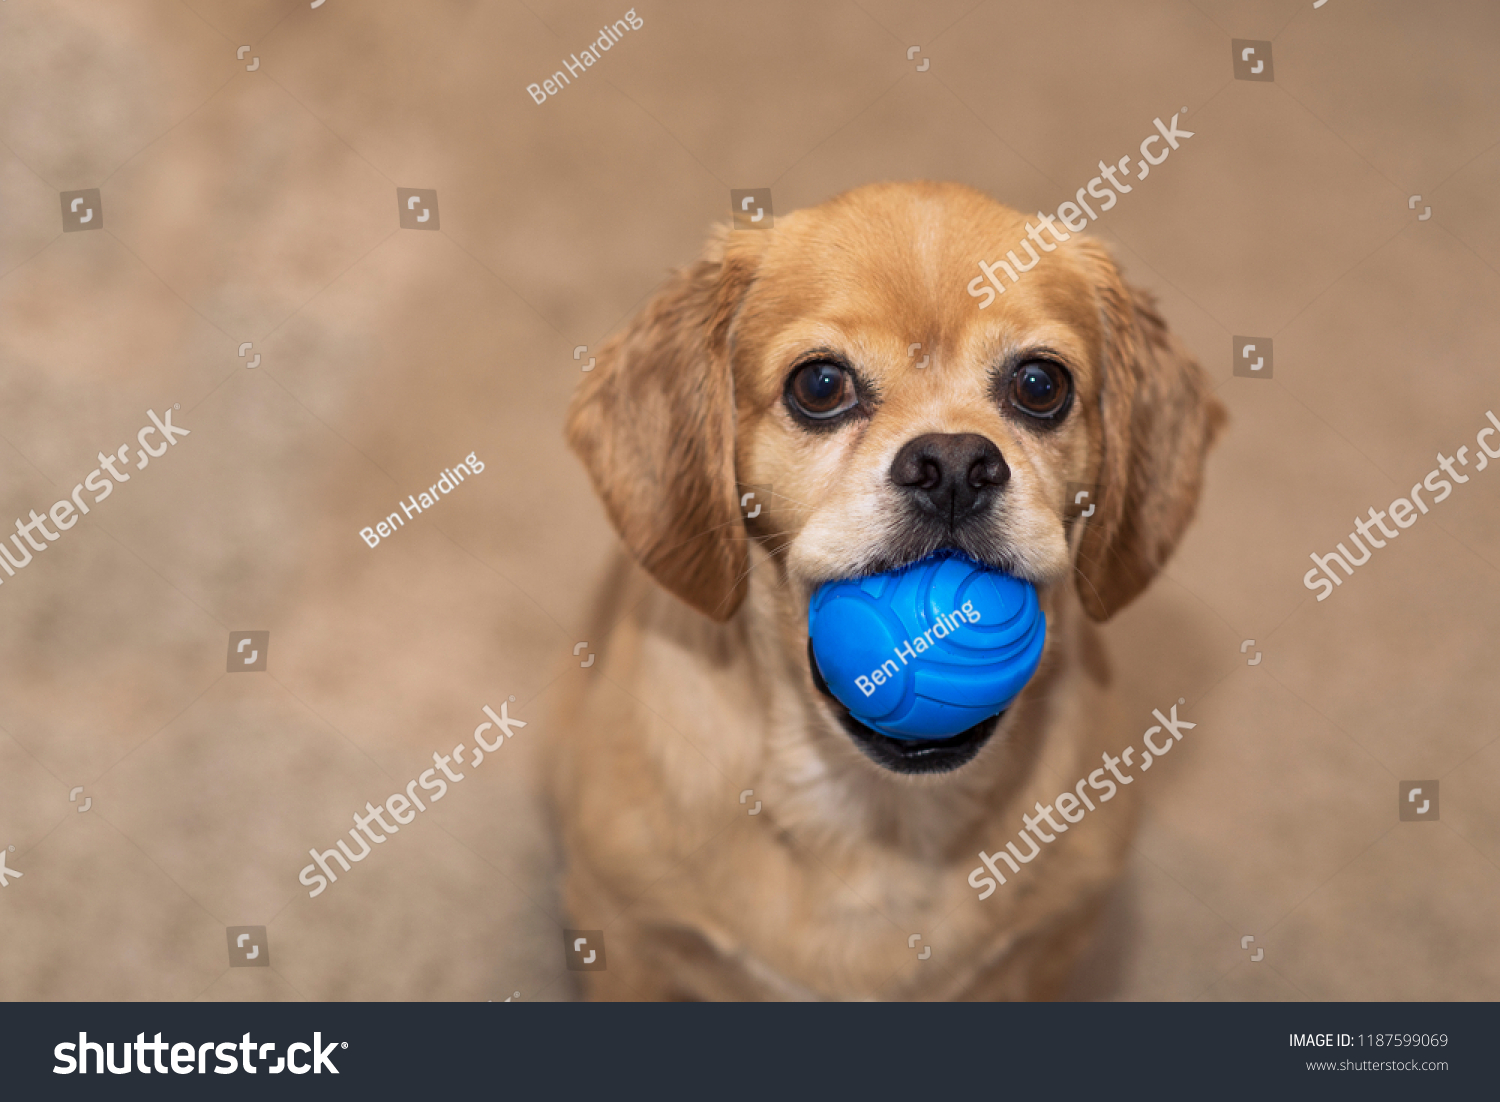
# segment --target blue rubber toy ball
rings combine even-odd
[[[882,734],[899,739],[942,739],[952,737],[1004,710],[1026,685],[1040,664],[1047,626],[1034,588],[1029,582],[985,567],[956,552],[944,551],[894,571],[824,584],[812,597],[808,621],[814,662],[829,690],[860,722]]]

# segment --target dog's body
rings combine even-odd
[[[1003,850],[1035,806],[1048,805],[1126,741],[1110,718],[1106,665],[1094,625],[1139,593],[1175,545],[1194,510],[1204,454],[1223,415],[1199,371],[1097,244],[1054,229],[1049,242],[1012,211],[955,184],[869,186],[779,221],[775,230],[726,233],[606,348],[571,410],[569,432],[628,548],[605,589],[590,637],[606,639],[590,689],[560,716],[551,779],[568,864],[564,899],[575,927],[606,930],[608,971],[589,974],[596,998],[1033,998],[1059,995],[1121,861],[1133,820],[1129,787],[981,901],[971,876],[981,850]],[[896,567],[949,547],[1036,584],[1049,627],[1042,668],[1004,714],[939,745],[878,737],[823,691],[807,656],[806,602],[820,583]],[[983,311],[971,290],[978,263],[1020,248],[1028,232],[1049,256]],[[1095,514],[1075,521],[1063,516],[1068,482],[1100,486]],[[752,487],[769,504],[747,520],[739,500]]]

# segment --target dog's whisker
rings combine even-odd
[[[741,582],[745,580],[758,566],[767,565],[778,555],[789,551],[793,544],[789,542],[780,547],[767,550],[767,556],[764,562],[753,562],[743,571],[736,576],[728,589],[728,595],[719,602],[716,608],[722,608],[728,601]],[[783,578],[782,583],[783,585],[790,578]]]
[[[1072,572],[1084,582],[1093,593],[1101,607],[1105,607],[1104,599],[1086,573],[1075,563],[1071,564]]]

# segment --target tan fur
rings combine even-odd
[[[957,184],[873,184],[778,220],[774,230],[719,232],[698,264],[675,278],[604,352],[570,410],[568,432],[632,558],[613,572],[588,638],[608,638],[591,688],[560,715],[550,779],[567,861],[564,895],[573,927],[606,929],[608,972],[584,973],[596,998],[1038,998],[1058,995],[1121,862],[1133,819],[1130,787],[981,902],[967,880],[979,850],[1003,848],[1037,800],[1048,803],[1130,740],[1112,720],[1101,648],[1092,628],[1138,594],[1169,555],[1194,512],[1204,454],[1224,416],[1197,366],[1167,332],[1148,299],[1124,285],[1103,247],[1075,236],[983,310],[965,290],[979,265],[1020,246],[1025,217]],[[822,581],[867,572],[899,525],[889,466],[901,444],[926,432],[985,434],[1012,469],[991,533],[1012,571],[1036,584],[1049,622],[1044,664],[974,761],[949,774],[918,778],[884,771],[861,755],[812,684],[806,661],[806,602]],[[798,358],[818,348],[839,350],[871,378],[879,396],[874,416],[832,434],[808,434],[783,409],[782,384]],[[1077,384],[1072,412],[1054,432],[1038,432],[992,399],[989,371],[1008,354],[1044,346],[1064,361]],[[1099,514],[1083,523],[1063,520],[1066,483],[1100,483]],[[745,487],[774,489],[760,517],[743,522],[738,499]],[[936,950],[923,962],[906,941],[915,932]],[[737,796],[748,787],[764,807],[752,818]],[[919,341],[929,366],[918,370],[906,349]]]

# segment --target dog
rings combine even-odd
[[[562,900],[574,924],[607,933],[607,967],[582,974],[588,997],[606,999],[1039,999],[1060,997],[1122,864],[1134,817],[1128,788],[1108,816],[1092,816],[986,901],[967,880],[979,850],[998,848],[1037,799],[1046,802],[1122,743],[1110,709],[1106,658],[1095,627],[1141,593],[1173,550],[1195,512],[1206,454],[1226,417],[1203,372],[1097,240],[1071,234],[983,309],[966,288],[984,260],[1004,255],[1027,235],[1024,216],[961,184],[917,182],[867,185],[777,220],[772,229],[717,229],[700,260],[672,277],[602,351],[569,408],[566,430],[624,546],[598,598],[588,639],[604,638],[598,670],[559,713],[547,780],[565,861]],[[1003,714],[947,740],[888,739],[860,723],[825,689],[809,656],[807,604],[821,583],[895,568],[947,547],[1034,584],[1049,628],[1041,667]],[[1090,516],[1064,509],[1068,483],[1098,487]]]

